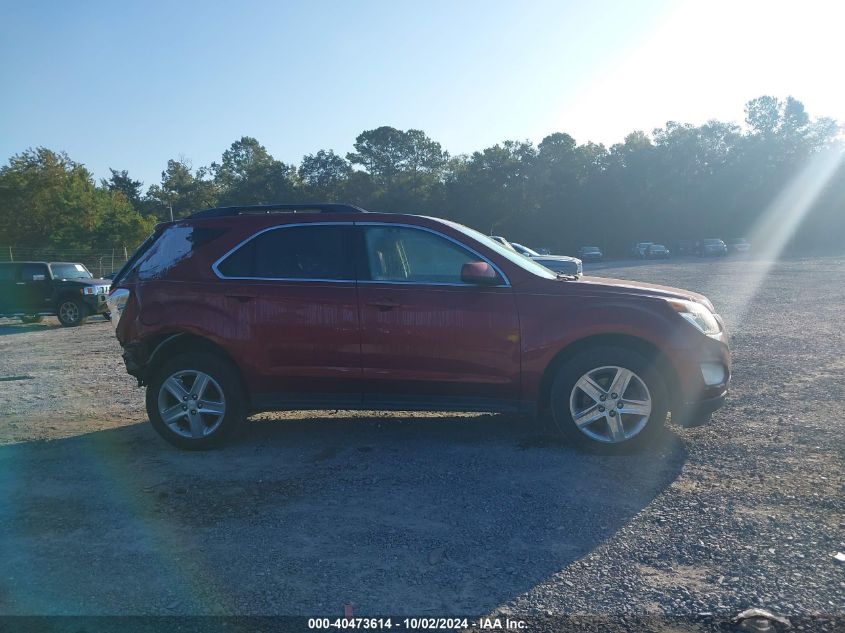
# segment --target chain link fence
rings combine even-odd
[[[83,250],[29,247],[7,246],[0,246],[0,262],[42,261],[82,263],[96,277],[102,277],[109,278],[112,273],[118,271],[132,254],[132,250],[122,247],[103,249],[98,248]]]

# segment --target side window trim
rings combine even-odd
[[[322,282],[352,284],[356,283],[356,279],[333,279],[311,278],[281,277],[264,277],[230,276],[225,275],[219,270],[219,266],[231,255],[250,242],[260,236],[271,231],[297,227],[332,226],[344,226],[353,227],[354,223],[350,221],[343,222],[303,222],[271,226],[254,233],[236,245],[215,261],[211,267],[215,275],[221,280],[244,280],[267,281],[298,282]],[[355,264],[353,255],[353,271]]]
[[[485,286],[489,288],[496,288],[511,287],[509,279],[497,265],[487,257],[457,239],[431,228],[412,224],[386,222],[382,221],[362,222],[358,221],[353,224],[360,227],[377,226],[398,227],[419,230],[433,234],[453,243],[492,266],[504,282],[493,286]],[[358,283],[370,285],[372,284],[434,286],[467,287],[477,287],[473,284],[445,282],[405,281],[394,281],[363,279],[359,276]],[[363,239],[358,239],[355,247],[365,250],[366,246]],[[355,256],[356,263],[360,260],[368,261],[367,253],[363,252],[363,257]]]

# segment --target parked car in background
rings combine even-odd
[[[632,257],[641,259],[645,257],[647,249],[654,242],[641,242],[634,244],[630,252]]]
[[[656,244],[651,244],[646,248],[645,258],[650,259],[668,259],[670,256],[670,252],[665,245],[654,243]]]
[[[750,242],[745,238],[734,238],[727,241],[727,247],[729,252],[732,253],[741,254],[749,252],[751,248]]]
[[[695,255],[697,252],[697,246],[696,241],[692,240],[679,240],[676,244],[675,250],[675,254],[680,256],[687,255]]]
[[[727,255],[728,250],[725,242],[720,239],[714,238],[709,238],[707,239],[703,239],[699,244],[698,251],[698,255],[703,257],[710,256],[723,256]]]
[[[620,451],[646,442],[660,431],[669,411],[680,424],[701,422],[723,404],[730,379],[731,358],[723,325],[708,298],[690,291],[627,281],[561,276],[476,231],[450,221],[411,215],[369,212],[342,204],[268,205],[203,210],[184,219],[160,224],[115,278],[109,302],[127,371],[145,386],[149,421],[164,439],[183,449],[203,449],[223,442],[255,411],[303,409],[428,410],[550,412],[559,433],[584,446]]]
[[[500,236],[488,236],[493,240],[505,247],[514,252],[518,252],[504,237]]]
[[[19,317],[26,323],[39,322],[43,316],[56,316],[64,327],[81,325],[89,315],[99,314],[108,315],[107,297],[111,282],[107,279],[95,279],[83,264],[70,262],[12,262],[0,264],[0,317]]]
[[[520,254],[533,260],[558,273],[580,276],[583,271],[582,261],[574,257],[559,255],[543,255],[521,244],[511,242],[512,247]]]
[[[598,247],[594,246],[581,246],[578,251],[578,257],[583,261],[601,261],[603,258],[603,253]]]

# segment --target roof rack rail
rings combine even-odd
[[[267,204],[211,208],[195,212],[187,217],[192,219],[201,218],[210,218],[282,212],[297,213],[317,212],[322,213],[363,213],[367,210],[352,205],[337,203],[303,203],[299,204]]]

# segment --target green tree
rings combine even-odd
[[[171,208],[174,218],[182,217],[194,211],[215,206],[218,200],[218,190],[215,182],[207,177],[209,171],[205,168],[200,168],[195,171],[187,160],[183,159],[176,160],[170,159],[167,164],[167,168],[162,172],[161,184],[151,186],[147,193],[147,206],[152,208],[157,216],[163,220],[169,220]]]
[[[211,171],[214,175],[214,182],[219,192],[220,204],[227,205],[258,204],[290,200],[294,195],[297,177],[295,169],[273,158],[266,149],[253,137],[243,137],[236,141],[223,153],[221,163],[211,164]]]
[[[152,228],[153,221],[140,215],[123,193],[98,187],[89,171],[82,165],[72,160],[65,154],[41,147],[27,150],[10,158],[8,164],[0,169],[0,242],[15,246],[42,247],[81,250],[127,245],[131,247],[140,242]]]
[[[468,222],[485,233],[507,233],[509,228],[520,230],[525,218],[533,209],[532,181],[536,152],[531,142],[506,141],[476,153],[452,167],[458,167],[450,176],[447,182],[447,197],[451,217]]]
[[[142,191],[143,183],[130,177],[127,170],[118,171],[114,169],[110,168],[110,178],[107,180],[102,180],[101,185],[112,192],[120,192],[132,205],[135,209],[140,210],[142,206]]]
[[[412,190],[417,191],[421,179],[425,174],[436,175],[448,159],[448,154],[442,150],[441,145],[427,136],[423,131],[412,129],[404,131],[388,126],[384,126],[363,132],[356,139],[354,146],[356,151],[347,155],[347,159],[353,164],[360,165],[382,186],[390,186],[400,174],[406,174],[410,177]]]
[[[301,184],[304,196],[313,200],[322,199],[333,201],[341,200],[345,189],[344,185],[348,182],[352,170],[349,162],[332,151],[319,150],[316,154],[311,154],[304,156],[298,170],[298,174]]]

